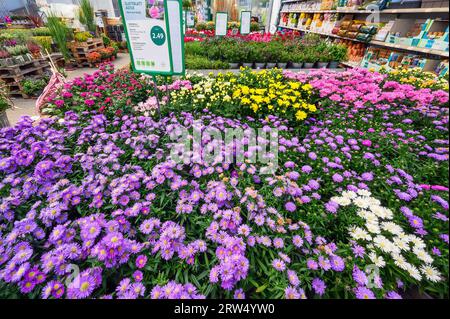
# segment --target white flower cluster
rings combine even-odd
[[[338,197],[331,198],[331,200],[341,206],[347,206],[354,205],[359,208],[357,215],[365,221],[364,227],[360,227],[355,225],[350,226],[349,231],[350,236],[360,244],[363,244],[367,248],[369,258],[376,266],[381,268],[385,267],[386,263],[383,257],[392,259],[395,265],[401,269],[408,272],[410,276],[419,281],[420,281],[424,275],[427,280],[434,282],[441,280],[441,275],[436,268],[432,267],[433,259],[425,250],[427,246],[421,238],[413,234],[407,234],[402,227],[393,221],[394,213],[388,208],[382,207],[381,203],[378,199],[371,197],[371,193],[366,190],[358,190],[357,192],[349,191],[345,191]],[[419,262],[419,265],[414,265],[406,259],[406,256]]]

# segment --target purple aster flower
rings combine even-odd
[[[244,289],[236,289],[234,293],[234,299],[245,299],[245,294],[243,290]]]
[[[356,288],[355,289],[355,295],[357,299],[376,299],[374,293],[369,289],[365,287],[361,286],[360,286]]]
[[[278,271],[284,271],[286,268],[285,262],[282,260],[277,258],[272,261],[272,266]]]
[[[320,296],[324,295],[326,288],[325,282],[322,280],[318,278],[314,278],[312,282],[312,287],[316,294],[320,295]]]
[[[140,269],[141,269],[146,266],[147,260],[147,256],[143,255],[139,255],[136,260],[136,267]]]
[[[289,212],[294,212],[296,209],[296,205],[292,202],[287,202],[285,205],[285,209]]]

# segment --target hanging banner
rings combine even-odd
[[[218,12],[216,13],[215,22],[215,35],[218,36],[226,36],[227,32],[228,24],[228,13],[224,12]]]
[[[194,12],[190,11],[187,11],[186,14],[186,26],[190,28],[194,27],[195,25],[195,17]]]
[[[241,11],[240,24],[240,33],[244,35],[247,34],[249,34],[251,29],[251,11]]]
[[[133,70],[136,72],[154,75],[170,75],[184,72],[184,65],[183,32],[181,22],[181,0],[119,0],[119,4],[123,21],[125,33],[130,54]],[[172,8],[171,9],[170,15],[168,7]]]

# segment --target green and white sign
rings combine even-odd
[[[190,11],[186,11],[186,26],[190,28],[195,26],[195,17],[194,12]]]
[[[240,33],[244,35],[250,33],[251,27],[250,29],[251,23],[251,11],[241,11],[240,26]]]
[[[133,70],[136,72],[154,75],[161,75],[184,74],[184,50],[181,7],[181,0],[119,0],[119,4],[124,24],[125,33],[131,58]]]
[[[215,35],[218,36],[226,36],[228,27],[228,13],[224,12],[218,12],[216,13],[215,22]]]

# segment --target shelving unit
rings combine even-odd
[[[426,7],[427,0],[423,0],[424,7],[416,8],[388,8],[379,11],[371,10],[359,10],[354,5],[350,8],[336,7],[336,1],[333,5],[330,1],[298,0],[289,0],[281,2],[279,28],[299,31],[303,33],[312,33],[327,37],[337,42],[343,42],[348,46],[353,47],[352,43],[363,44],[361,53],[352,57],[351,61],[342,64],[351,67],[360,65],[356,61],[363,58],[360,54],[365,51],[364,58],[370,50],[385,50],[379,52],[392,52],[402,59],[406,56],[409,60],[416,59],[419,65],[428,64],[428,60],[433,62],[430,64],[443,62],[448,65],[449,52],[448,47],[448,28],[446,34],[439,28],[448,23],[449,7]],[[387,24],[383,34],[361,37],[358,31],[349,32],[339,26],[344,18],[363,23],[372,24],[371,14],[378,14],[376,25],[394,21],[395,28],[390,28],[391,24]],[[424,28],[425,31],[418,36],[408,38],[405,31],[419,24],[431,26],[424,22],[433,21],[431,32],[436,36],[436,31],[441,32],[445,37],[437,38],[425,36],[430,30]],[[303,13],[307,16],[302,15],[302,24],[296,22],[298,15]],[[295,5],[300,2],[311,2],[306,4]],[[386,30],[392,31],[386,37]],[[333,34],[331,28],[337,28],[338,32],[333,29]],[[288,21],[286,14],[297,14],[289,15]],[[347,32],[352,37],[346,37]],[[358,39],[354,36],[358,32]],[[305,24],[306,19],[310,20]],[[356,4],[353,2],[348,5]]]
[[[356,39],[338,36],[339,35],[325,33],[312,30],[282,26],[281,25],[278,27],[309,33],[315,33],[320,35],[332,37],[347,40],[373,45],[397,49],[399,50],[415,52],[449,58],[449,51],[443,51],[424,48],[417,47],[413,46],[406,46],[380,41],[373,40],[369,42],[360,41]]]

